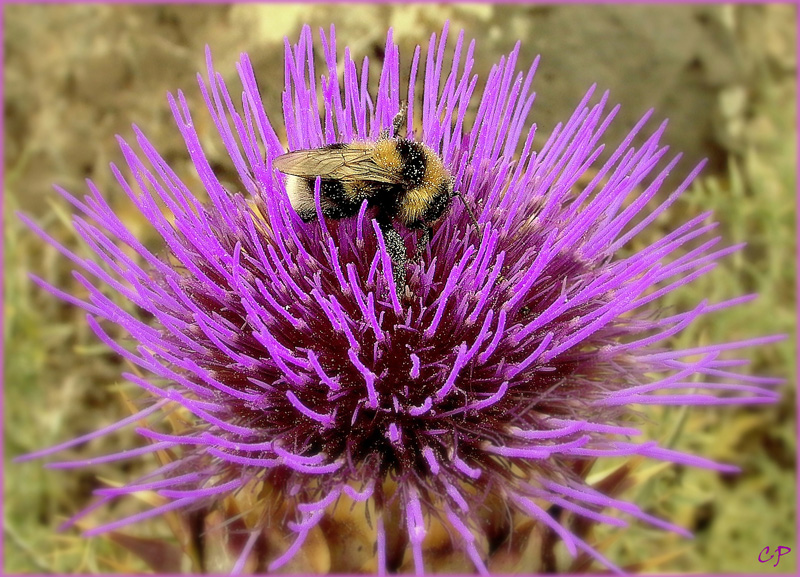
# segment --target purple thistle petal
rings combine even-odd
[[[108,426],[46,449],[24,455],[14,459],[15,462],[23,462],[55,453],[105,435],[115,431],[132,423],[137,422],[165,407],[169,401],[168,399],[163,399],[150,406],[130,416]]]
[[[160,481],[156,481],[134,485],[130,484],[125,487],[104,489],[98,489],[95,493],[99,495],[116,496],[121,496],[129,494],[135,487],[135,491],[150,491],[166,487],[188,483],[193,483],[196,481],[201,481],[207,473],[205,472],[198,472],[196,473],[190,473],[166,479]]]
[[[252,531],[249,536],[231,571],[231,575],[237,575],[241,573],[250,554],[253,548],[261,536],[261,531]]]
[[[522,496],[512,494],[510,497],[512,503],[516,504],[520,509],[537,519],[550,528],[561,537],[570,555],[574,557],[577,553],[577,547],[576,543],[577,537],[567,530],[531,500]]]

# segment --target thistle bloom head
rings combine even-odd
[[[294,47],[287,42],[283,114],[289,151],[379,138],[407,99],[409,136],[438,152],[477,218],[477,229],[463,203],[453,202],[418,259],[407,262],[407,294],[397,292],[385,239],[366,202],[355,218],[302,221],[290,206],[283,175],[272,168],[273,159],[287,151],[278,136],[284,129],[267,118],[248,56],[236,66],[244,89],[235,99],[208,58],[208,78],[199,80],[202,93],[241,184],[241,191],[223,188],[205,156],[183,93],[168,100],[205,191],[190,190],[138,129],[135,147],[119,139],[130,173],[111,167],[122,189],[163,238],[165,250],[153,253],[132,234],[93,186],[82,200],[60,191],[79,210],[74,227],[95,253],[92,261],[61,250],[75,261],[88,296],[82,301],[36,279],[53,293],[84,308],[97,337],[142,371],[123,375],[145,391],[150,401],[139,413],[115,425],[35,455],[48,454],[137,422],[145,443],[138,449],[59,466],[78,466],[169,450],[176,458],[122,487],[97,490],[101,503],[143,490],[157,492],[163,503],[140,514],[89,530],[93,535],[172,510],[211,510],[230,495],[250,495],[235,572],[242,569],[261,545],[267,528],[278,526],[290,537],[255,570],[276,570],[288,563],[336,505],[355,502],[367,513],[379,572],[398,570],[408,550],[407,566],[420,573],[429,568],[424,545],[434,523],[445,527],[453,546],[481,572],[491,569],[490,554],[505,537],[487,530],[485,519],[498,511],[510,519],[527,518],[562,541],[570,555],[588,555],[614,568],[564,521],[566,517],[623,526],[633,519],[675,531],[682,530],[586,483],[585,470],[596,458],[636,456],[726,471],[729,467],[636,439],[635,408],[647,404],[698,405],[773,402],[772,380],[735,373],[742,363],[724,353],[767,342],[769,338],[673,350],[668,341],[699,317],[748,301],[751,295],[725,302],[701,302],[688,311],[660,311],[659,299],[704,274],[738,246],[720,248],[707,214],[700,214],[633,254],[627,244],[671,206],[700,170],[699,165],[673,193],[656,196],[678,162],[659,141],[666,125],[644,135],[647,117],[601,162],[603,132],[618,110],[588,93],[567,122],[558,125],[540,150],[533,151],[535,128],[529,121],[535,64],[518,72],[517,47],[497,64],[482,84],[471,75],[473,48],[459,34],[451,63],[444,60],[447,32],[432,37],[426,58],[413,54],[409,87],[400,87],[400,55],[389,32],[376,96],[367,93],[366,67],[339,56],[333,28],[315,45],[307,28]],[[182,431],[167,431],[156,417],[170,410],[184,413]],[[142,314],[130,314],[103,294],[109,287],[134,304]],[[397,227],[411,255],[421,234]],[[115,342],[106,328],[110,322],[124,328],[128,338]],[[313,50],[321,50],[325,70],[315,71]],[[473,124],[464,121],[469,106],[478,106]]]

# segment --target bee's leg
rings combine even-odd
[[[403,136],[406,133],[405,128],[407,117],[407,105],[404,100],[401,104],[399,112],[395,116],[392,123],[392,134],[386,129],[381,130],[380,135],[380,139],[387,139],[391,137],[399,138],[401,129],[403,130]]]
[[[403,101],[400,106],[400,110],[395,116],[392,122],[392,133],[390,134],[388,129],[381,130],[380,135],[380,139],[387,139],[391,137],[397,138],[401,138],[400,133],[402,129],[403,137],[406,135],[405,125],[407,120],[407,105],[405,101]]]
[[[406,134],[407,110],[407,103],[403,101],[400,106],[400,110],[394,118],[393,121],[393,134],[395,138],[400,137],[401,130],[404,137]]]
[[[420,261],[432,237],[432,227],[425,227],[422,237],[418,242],[416,246],[415,255],[415,260]]]
[[[407,260],[405,243],[400,235],[389,222],[380,225],[384,238],[386,244],[386,248],[392,262],[392,272],[397,291],[398,298],[402,298],[405,292],[406,284],[406,266]]]

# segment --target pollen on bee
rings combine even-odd
[[[386,170],[394,172],[400,172],[402,165],[402,159],[393,141],[389,140],[385,140],[377,142],[375,149],[374,159],[377,164]]]

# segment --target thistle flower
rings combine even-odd
[[[723,353],[773,341],[771,337],[678,350],[668,348],[668,340],[701,316],[749,301],[752,295],[672,313],[659,310],[659,299],[704,274],[740,246],[719,248],[708,213],[698,215],[633,255],[624,247],[672,205],[702,168],[698,165],[666,199],[656,195],[677,162],[659,142],[666,124],[642,137],[648,114],[603,162],[601,139],[618,108],[607,109],[607,93],[591,106],[591,89],[567,122],[556,127],[541,150],[533,151],[535,127],[528,124],[536,62],[524,73],[516,71],[519,45],[493,68],[479,97],[472,72],[474,41],[465,49],[461,32],[448,73],[445,62],[446,26],[440,38],[430,37],[423,82],[417,82],[420,50],[413,55],[408,93],[400,90],[400,55],[389,31],[376,98],[367,93],[367,59],[360,74],[347,49],[340,61],[333,29],[319,32],[326,71],[316,76],[311,31],[305,27],[296,46],[286,43],[285,128],[289,150],[378,138],[408,98],[408,134],[439,153],[477,217],[477,229],[464,206],[453,203],[419,260],[408,262],[406,296],[397,292],[384,236],[365,204],[356,218],[302,222],[288,202],[283,175],[272,169],[272,159],[286,152],[263,106],[249,58],[243,54],[237,68],[244,88],[239,108],[207,55],[208,79],[200,79],[201,91],[245,192],[223,188],[205,156],[182,92],[168,100],[206,193],[201,197],[183,183],[135,126],[138,149],[119,139],[131,176],[111,165],[120,186],[163,238],[165,253],[151,252],[129,231],[93,185],[84,200],[58,190],[79,211],[73,225],[94,253],[94,261],[73,255],[29,220],[25,222],[75,262],[88,297],[81,301],[36,278],[48,291],[87,310],[89,325],[103,342],[145,373],[123,375],[148,393],[149,404],[117,424],[28,457],[47,455],[137,422],[146,445],[126,452],[52,466],[79,467],[169,450],[174,458],[123,487],[96,490],[100,504],[142,491],[156,492],[163,504],[86,532],[95,535],[174,510],[210,512],[232,495],[250,504],[241,511],[242,536],[233,569],[276,570],[287,565],[339,503],[360,503],[372,532],[379,573],[401,568],[405,550],[417,574],[430,568],[424,543],[435,525],[444,528],[453,546],[482,573],[492,552],[509,536],[487,528],[486,517],[525,518],[560,539],[572,557],[582,553],[616,568],[580,537],[579,520],[626,526],[628,517],[681,533],[687,532],[587,484],[585,473],[596,458],[636,456],[725,471],[735,468],[633,439],[637,405],[714,405],[774,402],[774,379],[745,376],[731,370],[745,363]],[[274,526],[292,536],[282,549],[259,554]],[[101,286],[113,289],[144,313],[133,316],[103,294]],[[122,326],[134,346],[110,338],[106,323]],[[183,429],[166,431],[162,415],[181,412]],[[418,231],[400,230],[409,251],[420,241]],[[474,125],[465,126],[466,109],[478,102]]]

